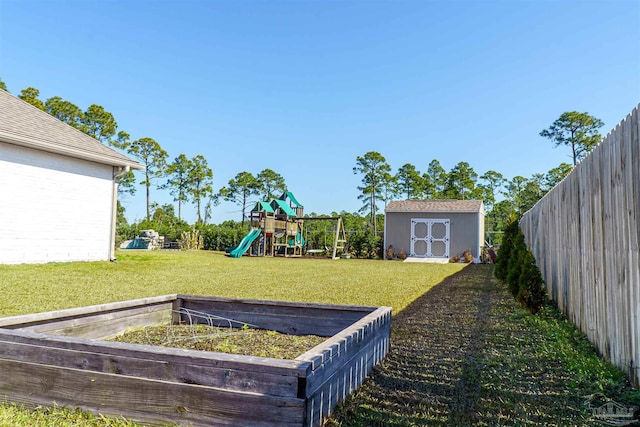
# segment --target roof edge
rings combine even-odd
[[[434,209],[428,210],[386,210],[385,208],[385,213],[406,213],[421,212],[454,213],[483,213],[483,211],[479,209],[469,210],[432,210]]]
[[[63,147],[42,141],[35,141],[29,138],[18,137],[14,135],[9,138],[0,132],[0,142],[48,152],[55,154],[59,154],[84,160],[105,164],[112,166],[128,166],[132,169],[142,170],[146,167],[139,163],[134,161],[127,161],[113,157],[92,153],[71,148]]]

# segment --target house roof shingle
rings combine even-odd
[[[16,97],[8,92],[0,89],[0,142],[12,144],[82,159],[113,166],[128,166],[133,169],[143,169],[142,165],[91,137]]]
[[[480,200],[405,200],[401,201],[392,201],[387,204],[385,211],[388,212],[417,212],[421,211],[444,212],[482,212],[483,208],[483,202]]]

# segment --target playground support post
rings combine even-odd
[[[334,261],[337,257],[336,256],[338,247],[338,243],[341,242],[342,244],[341,248],[344,249],[344,243],[346,242],[346,238],[342,221],[342,217],[338,217],[338,220],[336,228],[336,232],[334,240],[333,250],[332,254],[332,258]],[[342,239],[339,238],[342,237]]]

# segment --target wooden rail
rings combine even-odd
[[[636,386],[640,385],[640,128],[640,104],[602,140],[593,152],[583,159],[569,175],[524,215],[520,223],[527,242],[530,246],[546,283],[548,294],[573,323],[578,326],[605,357],[625,372]]]

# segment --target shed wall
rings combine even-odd
[[[482,248],[485,246],[485,215],[483,214],[479,214],[478,217],[478,224],[477,236],[479,244],[479,247]],[[480,256],[483,254],[479,254],[477,255],[473,255],[476,256]]]
[[[0,264],[33,263],[108,260],[110,255],[113,187],[113,167],[4,143],[0,143]]]
[[[411,218],[438,219],[450,219],[450,256],[459,255],[467,249],[470,249],[475,259],[479,257],[478,248],[481,244],[483,231],[478,228],[484,225],[482,214],[474,213],[423,212],[387,212],[385,222],[386,232],[385,249],[392,244],[397,252],[403,248],[406,253],[409,254],[411,245]]]

